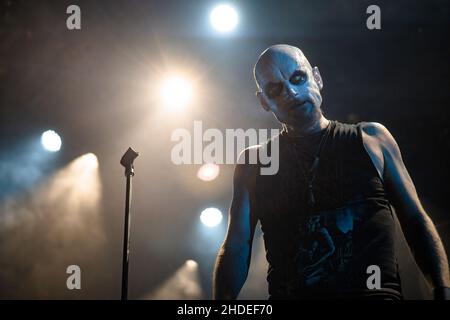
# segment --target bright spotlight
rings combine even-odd
[[[217,31],[222,32],[228,32],[234,29],[238,23],[238,16],[236,10],[232,6],[225,4],[221,4],[223,5],[219,5],[213,9],[210,15],[210,21],[212,25]]]
[[[183,109],[187,105],[191,99],[192,95],[192,90],[191,86],[187,80],[181,77],[176,76],[169,78],[164,81],[161,90],[161,97],[168,108],[179,111]]]
[[[88,153],[80,157],[80,167],[81,165],[84,169],[89,170],[98,168],[98,160],[95,154],[91,153]]]
[[[152,292],[143,296],[142,298],[147,300],[176,300],[189,299],[187,300],[201,299],[205,297],[202,289],[199,270],[198,269],[198,264],[192,260],[188,260],[169,278],[165,281],[156,289]]]
[[[219,176],[220,169],[218,165],[211,163],[206,163],[200,167],[197,173],[197,176],[200,180],[205,181],[211,181],[217,178],[218,174]]]
[[[95,193],[93,190],[101,188],[100,187],[98,175],[98,161],[96,156],[92,153],[88,153],[79,157],[70,163],[69,167],[71,172],[71,176],[66,181],[71,184],[74,189],[77,189],[80,196],[83,195],[86,201],[90,198],[89,194],[94,195]]]
[[[187,260],[186,263],[186,265],[190,270],[195,269],[198,265],[196,261],[192,260]]]
[[[52,130],[46,130],[41,136],[41,143],[44,149],[51,152],[56,152],[60,150],[62,143],[61,137],[54,131]]]
[[[206,209],[205,209],[201,212],[200,219],[203,224],[208,227],[214,227],[221,223],[222,218],[222,214],[221,211],[216,208],[208,208]]]

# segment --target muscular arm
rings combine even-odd
[[[254,232],[257,221],[251,211],[250,199],[254,185],[254,169],[251,165],[237,164],[235,169],[233,181],[233,197],[229,214],[229,221],[227,234],[217,256],[213,279],[213,299],[236,299],[247,277],[250,262],[252,245]]]
[[[447,257],[441,240],[433,223],[421,204],[414,185],[410,176],[403,162],[399,148],[395,140],[386,128],[380,124],[374,123],[367,123],[363,128],[363,137],[365,146],[369,153],[376,167],[382,168],[381,172],[388,195],[397,212],[399,220],[409,245],[414,253],[416,260],[424,273],[428,278],[434,288],[445,287],[450,287],[449,268]]]

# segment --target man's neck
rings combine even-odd
[[[306,136],[320,132],[325,129],[326,129],[330,122],[328,119],[326,119],[322,114],[320,118],[317,122],[316,120],[312,125],[306,126],[296,126],[283,124],[283,126],[289,136],[294,137],[302,137]]]

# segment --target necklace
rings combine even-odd
[[[329,121],[328,125],[322,133],[320,140],[319,145],[314,156],[311,164],[307,170],[303,167],[301,167],[301,171],[303,175],[304,180],[307,181],[307,195],[306,197],[309,210],[312,211],[316,203],[314,194],[313,189],[316,176],[317,169],[320,161],[320,157],[327,140],[330,132],[334,123],[333,121]],[[291,139],[291,141],[294,145],[293,151],[298,164],[303,162],[298,160],[300,159],[299,153],[301,152],[298,147],[298,143]]]
[[[311,210],[315,205],[315,199],[313,191],[313,185],[315,180],[316,174],[317,169],[320,161],[320,157],[324,146],[328,138],[329,134],[331,130],[331,122],[332,124],[331,120],[328,124],[326,129],[321,138],[320,144],[315,157],[311,166],[308,173],[309,174],[308,187],[308,206],[309,206]]]

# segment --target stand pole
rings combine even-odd
[[[122,281],[121,300],[128,300],[128,267],[129,263],[130,243],[130,220],[131,188],[131,180],[134,175],[134,169],[133,162],[139,154],[129,147],[128,149],[122,157],[120,163],[125,167],[126,185],[125,213],[124,229],[123,248],[122,273]]]

